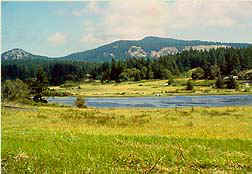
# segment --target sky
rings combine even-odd
[[[189,40],[202,40],[228,42],[233,42],[252,43],[252,0],[126,0],[112,0],[110,1],[66,1],[52,2],[46,1],[34,2],[25,1],[21,2],[13,1],[4,1],[1,5],[1,26],[2,52],[16,48],[21,48],[30,53],[52,57],[58,57],[67,55],[76,52],[92,49],[117,40],[137,40],[142,39],[147,36],[154,36],[171,38]]]

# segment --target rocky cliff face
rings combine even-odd
[[[183,49],[186,50],[190,50],[191,49],[195,50],[204,51],[204,50],[209,51],[210,49],[225,48],[229,48],[232,46],[222,45],[199,45],[197,46],[187,46]]]
[[[150,52],[145,51],[144,48],[136,46],[131,46],[128,51],[128,55],[131,57],[148,57],[157,58],[168,55],[174,55],[180,52],[176,47],[166,47],[162,48],[159,50],[154,50]],[[225,48],[229,48],[232,46],[222,45],[199,45],[195,46],[186,46],[180,51],[190,50],[190,49],[202,51],[209,51],[210,49]]]
[[[15,48],[17,49],[13,49],[2,54],[2,60],[18,60],[32,57],[32,54],[29,53],[21,49]]]

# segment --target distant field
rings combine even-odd
[[[194,85],[194,89],[191,91],[186,90],[186,84],[188,79],[176,79],[174,84],[167,86],[167,80],[145,80],[137,82],[134,82],[110,83],[101,84],[100,81],[89,82],[75,83],[72,84],[67,87],[61,86],[50,87],[55,90],[61,92],[68,92],[74,95],[89,96],[151,96],[160,95],[164,96],[177,95],[197,95],[226,94],[252,94],[252,86],[248,87],[241,85],[239,90],[231,89],[217,89],[213,87],[215,82],[214,80],[198,80],[192,81]]]
[[[237,172],[240,173],[252,172],[252,107],[246,107],[198,108],[156,109],[97,109],[93,108],[81,109],[66,107],[33,107],[32,109],[2,108],[2,172],[5,173],[170,173],[216,173],[228,172],[233,173]]]

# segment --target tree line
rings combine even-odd
[[[40,66],[48,80],[48,85],[58,85],[62,84],[66,81],[79,81],[85,78],[89,78],[102,81],[104,83],[110,81],[114,81],[118,82],[132,80],[136,81],[144,79],[169,79],[175,76],[183,76],[187,72],[192,69],[192,79],[215,79],[219,76],[223,77],[231,75],[237,76],[241,71],[245,70],[252,69],[252,47],[247,48],[224,48],[210,49],[209,51],[189,50],[184,51],[175,55],[169,55],[158,58],[134,58],[123,60],[119,59],[117,60],[113,59],[109,62],[97,63],[93,63],[77,61],[60,61],[54,60],[50,61],[36,60],[31,61],[21,60],[2,62],[2,81],[15,79],[28,80],[36,77]]]

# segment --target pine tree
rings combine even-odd
[[[45,73],[41,67],[38,70],[36,77],[36,80],[33,80],[31,84],[31,88],[33,96],[33,100],[37,102],[48,102],[42,98],[43,93],[47,88],[48,81],[46,76]]]
[[[218,77],[215,84],[216,88],[222,89],[223,87],[224,89],[224,80],[222,78],[220,73],[219,72]]]

